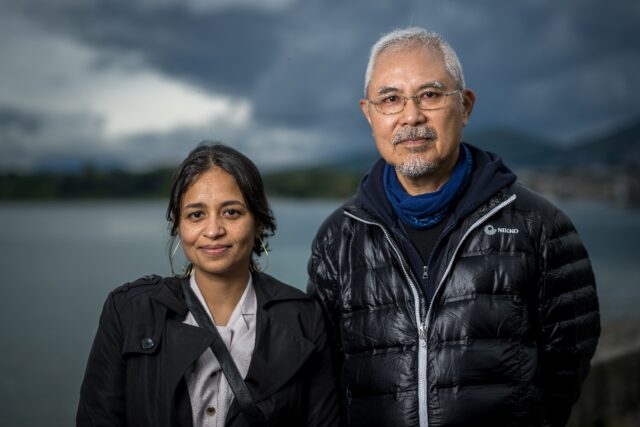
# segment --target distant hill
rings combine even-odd
[[[636,181],[640,182],[636,168],[640,168],[640,117],[626,125],[570,146],[560,146],[544,138],[510,129],[500,128],[483,130],[465,136],[465,140],[486,150],[494,152],[501,156],[509,166],[515,169],[532,168],[536,174],[535,179],[530,184],[535,188],[550,192],[569,188],[576,194],[578,187],[588,188],[590,196],[598,185],[611,184],[600,192],[608,197],[618,197],[621,191],[632,195],[627,198],[640,205],[640,192],[636,192]],[[110,169],[108,162],[79,165],[73,162],[67,163],[55,162],[42,167],[46,170],[29,174],[9,173],[0,173],[0,199],[51,199],[167,197],[174,167],[160,168],[145,172],[128,172]],[[305,198],[323,197],[346,198],[354,193],[360,180],[379,157],[372,141],[370,150],[326,164],[303,168],[294,168],[264,173],[265,188],[270,196]],[[572,171],[572,181],[559,184],[559,180],[568,171]],[[601,170],[600,175],[595,176],[590,168],[596,164]],[[625,177],[616,176],[616,170],[625,169]],[[633,188],[628,191],[623,188]]]
[[[527,166],[538,166],[547,165],[559,156],[564,151],[551,141],[544,138],[507,128],[495,128],[474,132],[464,137],[464,140],[483,149],[497,154],[511,167],[517,168]]]
[[[613,167],[640,167],[640,117],[620,127],[580,141],[576,141],[568,146],[559,146],[551,141],[536,136],[508,130],[490,130],[473,134],[467,139],[476,145],[500,155],[508,165],[515,167],[546,167],[550,168],[569,167],[576,168],[592,166]]]
[[[536,168],[583,167],[597,165],[607,167],[640,166],[640,117],[625,125],[589,139],[568,145],[560,145],[552,140],[532,134],[512,129],[499,127],[472,132],[465,136],[464,140],[476,146],[499,155],[512,168]],[[372,141],[371,150],[324,165],[323,168],[364,174],[379,157]]]
[[[533,166],[548,164],[551,159],[556,159],[563,151],[550,141],[522,132],[506,128],[494,128],[470,133],[464,140],[485,150],[493,152],[501,156],[506,163],[512,167]],[[324,165],[325,169],[329,169],[362,174],[368,171],[374,162],[380,158],[372,140],[370,150]]]
[[[350,197],[355,191],[360,180],[362,174],[356,171],[343,170],[335,168],[316,167],[268,173],[263,175],[265,187],[267,193],[269,197],[276,196],[302,198],[337,198],[344,199]]]
[[[576,161],[582,164],[594,164],[608,166],[640,166],[640,119],[637,119],[614,131],[604,134],[598,135],[575,148]]]

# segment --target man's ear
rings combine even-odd
[[[362,99],[359,101],[360,107],[366,119],[370,126],[371,126],[370,110],[369,105],[369,101],[366,99]]]
[[[462,93],[462,103],[464,111],[463,112],[463,126],[466,126],[473,109],[475,102],[476,98],[476,94],[470,89],[465,89]]]

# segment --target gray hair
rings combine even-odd
[[[461,64],[454,50],[444,39],[440,34],[418,27],[408,27],[394,30],[384,35],[372,46],[365,76],[364,96],[367,97],[368,88],[371,78],[377,57],[384,51],[390,48],[398,50],[417,46],[421,46],[425,48],[433,48],[441,53],[447,70],[455,82],[458,89],[465,89],[465,83]]]

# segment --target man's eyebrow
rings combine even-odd
[[[420,91],[428,88],[432,88],[441,90],[445,90],[445,85],[441,82],[437,80],[426,82],[419,86],[418,91]],[[377,90],[376,95],[382,95],[390,93],[400,92],[399,88],[392,86],[383,86]]]
[[[419,90],[428,89],[426,88],[431,88],[443,90],[445,89],[445,85],[441,82],[437,80],[427,82],[421,85],[418,89]]]
[[[384,86],[380,88],[379,88],[376,93],[379,95],[382,95],[393,92],[397,92],[399,91],[396,87],[390,86]]]

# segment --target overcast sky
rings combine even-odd
[[[380,35],[400,26],[417,25],[441,32],[459,54],[468,86],[479,96],[468,132],[501,125],[564,142],[573,141],[640,117],[640,2],[636,0],[525,0],[519,1],[327,0],[0,0],[0,170],[27,169],[89,160],[143,168],[159,164],[177,164],[200,139],[217,139],[241,149],[264,168],[321,161],[373,148],[370,132],[358,108],[369,47]]]

